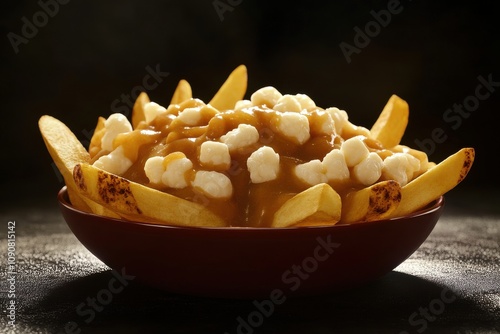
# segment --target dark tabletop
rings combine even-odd
[[[500,211],[497,207],[500,197],[493,192],[475,190],[471,191],[455,191],[447,197],[444,214],[427,240],[411,257],[387,275],[366,285],[338,293],[312,297],[291,298],[277,306],[264,317],[255,317],[256,304],[260,301],[214,299],[172,294],[147,287],[133,281],[128,282],[124,288],[111,295],[101,293],[113,277],[112,271],[81,245],[68,228],[59,211],[54,197],[24,205],[9,205],[1,211],[2,231],[0,232],[2,300],[1,332],[28,333],[94,333],[347,333],[500,333]],[[15,298],[9,295],[10,284],[8,270],[8,221],[15,221],[15,250],[17,270],[15,277]],[[97,297],[111,297],[93,308],[89,301]],[[15,326],[9,325],[9,313],[15,313]],[[15,312],[8,309],[11,299],[15,301]]]

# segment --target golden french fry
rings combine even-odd
[[[84,211],[90,211],[89,207],[79,195],[73,180],[72,171],[76,164],[89,161],[90,157],[87,151],[69,128],[57,119],[51,116],[45,115],[40,118],[38,123],[41,134],[50,155],[56,166],[62,175],[66,185],[69,198],[72,204],[78,209]]]
[[[372,137],[381,142],[384,147],[389,148],[393,147],[399,144],[405,132],[408,123],[409,111],[409,107],[407,102],[396,95],[392,95],[383,109],[378,118],[370,130]]]
[[[99,117],[99,118],[92,137],[90,143],[88,151],[91,159],[97,155],[101,150],[101,140],[105,132],[105,123],[106,119],[103,117]]]
[[[322,183],[311,187],[299,193],[286,201],[276,212],[272,223],[272,227],[287,227],[298,224],[311,225],[333,225],[339,221],[341,213],[341,199],[338,193],[332,187],[325,183]]]
[[[401,187],[399,183],[393,180],[382,181],[368,187],[350,193],[343,199],[342,206],[342,212],[341,223],[357,223],[382,219],[386,218],[399,206],[401,199]]]
[[[133,106],[131,119],[132,125],[133,128],[136,129],[140,122],[145,121],[144,106],[145,104],[150,102],[149,96],[148,96],[146,92],[141,92],[137,98]]]
[[[396,210],[392,212],[391,217],[402,216],[417,211],[446,193],[455,187],[465,178],[472,166],[475,156],[475,150],[472,148],[463,148],[458,151],[422,174],[402,187],[402,199],[400,204]]]
[[[186,80],[182,79],[183,80],[180,80],[173,95],[170,103],[173,104],[179,104],[187,100],[192,98],[192,90],[190,85]]]
[[[243,99],[246,92],[247,86],[247,69],[245,65],[240,65],[231,73],[215,95],[209,103],[209,104],[219,110],[226,110],[234,108],[236,102]]]
[[[66,185],[69,198],[73,206],[79,210],[112,217],[118,217],[118,215],[110,211],[106,210],[98,204],[80,196],[79,192],[73,179],[73,170],[75,165],[82,163],[88,163],[90,160],[90,155],[71,130],[63,123],[52,116],[44,115],[39,120],[39,128],[47,148],[55,164],[62,175]]]
[[[131,181],[116,175],[112,174],[86,163],[75,165],[73,176],[77,187],[83,195],[122,216],[138,221],[172,225],[206,227],[218,227],[227,226],[226,222],[204,206]]]

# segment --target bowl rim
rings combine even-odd
[[[286,231],[323,230],[333,229],[361,228],[391,222],[396,222],[400,220],[405,220],[431,214],[436,211],[440,210],[444,206],[445,200],[443,195],[431,202],[421,209],[406,215],[392,218],[356,223],[347,224],[329,225],[285,227],[256,227],[234,226],[217,227],[215,226],[210,227],[196,226],[185,226],[169,224],[141,222],[104,216],[93,213],[80,210],[76,208],[70,203],[67,191],[67,186],[65,185],[57,192],[57,199],[60,205],[64,206],[68,210],[72,211],[80,215],[99,218],[122,224],[135,225],[140,225],[151,228],[173,229],[177,230],[232,231],[244,231],[248,234],[248,231],[276,231],[275,233]]]

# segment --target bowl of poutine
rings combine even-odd
[[[429,161],[426,153],[400,143],[408,122],[409,104],[395,94],[390,97],[375,123],[369,128],[352,124],[345,110],[335,107],[321,108],[306,94],[283,94],[272,86],[261,87],[245,99],[248,72],[243,64],[234,69],[208,104],[194,96],[187,80],[180,81],[167,107],[153,101],[143,92],[137,97],[130,120],[123,114],[116,113],[98,119],[89,147],[83,147],[72,131],[61,121],[49,115],[40,117],[39,127],[49,153],[62,174],[67,185],[57,194],[62,214],[76,237],[96,256],[113,269],[124,270],[147,284],[173,292],[218,297],[259,297],[275,293],[314,294],[345,288],[375,279],[396,267],[419,247],[435,226],[443,209],[444,195],[464,180],[476,156],[473,148],[465,147],[438,163]]]

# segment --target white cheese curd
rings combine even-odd
[[[285,94],[280,98],[274,106],[273,109],[277,111],[286,112],[286,111],[293,112],[299,112],[303,109],[302,108],[300,103],[295,96],[287,94]]]
[[[335,107],[330,107],[332,108],[327,108],[325,111],[329,113],[332,118],[333,121],[335,126],[335,130],[337,134],[341,134],[344,126],[348,121],[348,115],[346,111]]]
[[[177,155],[174,159],[169,159],[169,154],[164,160],[164,165],[165,171],[162,175],[162,183],[171,188],[181,189],[188,186],[188,182],[186,174],[188,171],[192,170],[193,166],[192,162],[182,154],[178,154],[178,152],[172,153]]]
[[[421,162],[419,159],[408,153],[402,153],[398,152],[388,157],[384,161],[383,176],[387,179],[393,179],[399,182],[402,186],[406,184],[411,181],[414,177],[415,173],[420,173],[421,166]]]
[[[165,171],[165,169],[163,165],[164,157],[159,156],[155,156],[148,159],[145,164],[144,169],[146,175],[151,183],[158,184],[162,183],[162,176]]]
[[[330,114],[326,112],[318,110],[313,114],[315,115],[314,120],[310,125],[310,129],[311,133],[318,135],[331,135],[336,133],[334,123],[332,119]]]
[[[403,153],[407,154],[407,157],[411,166],[412,166],[413,172],[411,178],[415,177],[415,173],[420,174],[426,171],[430,167],[428,157],[425,152],[412,149],[407,146],[401,145],[396,145],[396,149],[402,151],[397,153]],[[417,161],[415,161],[418,160],[418,164]]]
[[[120,134],[129,132],[133,130],[132,126],[126,116],[120,113],[114,113],[109,116],[106,120],[104,124],[105,132],[101,140],[101,148],[109,152],[114,151],[113,143],[114,139]]]
[[[358,126],[348,121],[343,125],[342,131],[344,133],[353,133],[369,138],[371,137],[371,133],[370,130],[362,126]]]
[[[370,152],[368,156],[353,168],[353,174],[356,179],[363,185],[368,186],[374,184],[380,177],[382,173],[383,161],[381,157],[375,152]]]
[[[190,126],[194,126],[198,125],[200,121],[202,116],[199,107],[195,107],[191,108],[186,108],[180,112],[176,119],[180,122],[186,125]]]
[[[348,167],[346,163],[344,155],[342,151],[338,149],[333,149],[323,158],[322,163],[325,169],[326,178],[330,181],[341,181],[346,180],[350,178],[350,172]]]
[[[113,174],[120,175],[124,173],[132,166],[133,162],[125,156],[123,146],[121,145],[114,150],[108,154],[102,156],[92,164],[94,166],[101,169]]]
[[[406,154],[402,153],[396,153],[390,156],[389,156],[384,159],[383,164],[382,174],[384,179],[397,181],[402,187],[407,184],[409,180],[407,171],[409,164]]]
[[[300,103],[301,109],[302,110],[306,109],[307,110],[313,108],[317,107],[316,106],[315,102],[307,95],[305,94],[300,94],[300,93],[295,95],[296,100]]]
[[[246,100],[241,100],[237,101],[235,105],[234,110],[241,110],[247,108],[249,108],[253,106],[253,104],[250,100],[244,99]]]
[[[408,166],[407,170],[408,182],[412,180],[416,172],[420,172],[421,164],[420,160],[412,155],[408,153],[404,153],[408,161]]]
[[[143,110],[144,110],[145,122],[149,124],[152,121],[159,115],[162,113],[166,112],[166,108],[162,106],[155,102],[149,102],[144,105]]]
[[[305,163],[300,164],[295,167],[295,173],[298,178],[304,182],[311,186],[316,185],[321,183],[325,183],[328,181],[327,177],[325,173],[324,167],[321,161],[317,159],[315,159]]]
[[[240,148],[246,147],[253,144],[257,143],[259,140],[259,132],[254,126],[246,124],[240,124],[238,127],[228,132],[227,134],[220,137],[220,141],[228,146],[230,152]]]
[[[194,179],[191,184],[194,188],[200,191],[210,198],[215,198],[222,199],[231,197],[233,189],[232,187],[231,180],[224,174],[218,172],[212,171],[197,171]]]
[[[365,136],[355,136],[344,141],[341,146],[340,150],[341,149],[343,153],[348,167],[353,167],[359,163],[369,155],[369,151],[363,140],[364,140]]]
[[[306,142],[310,137],[310,131],[308,118],[304,115],[299,113],[293,112],[284,112],[279,114],[278,131],[286,137],[299,144],[300,145]]]
[[[282,96],[282,94],[275,88],[271,86],[268,86],[261,88],[256,91],[251,95],[250,100],[254,106],[260,106],[264,105],[269,108],[273,108]]]
[[[247,160],[247,167],[250,174],[251,181],[254,183],[260,183],[273,180],[277,178],[280,168],[280,157],[272,148],[267,146],[264,146],[253,152]]]
[[[202,165],[208,166],[212,166],[226,169],[230,167],[231,163],[231,158],[228,146],[224,143],[217,142],[211,141],[206,141],[201,144],[200,149],[199,160]]]

